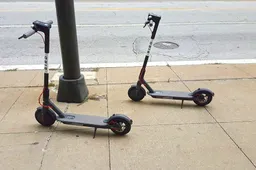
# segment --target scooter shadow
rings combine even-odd
[[[126,135],[124,136],[118,136],[113,133],[110,129],[102,129],[98,128],[95,135],[95,138],[94,137],[94,128],[87,127],[75,128],[62,127],[61,129],[58,129],[54,131],[60,134],[66,135],[70,135],[72,137],[88,137],[94,139],[101,138],[100,139],[111,137],[111,138],[113,137],[117,139],[126,137]]]
[[[61,127],[63,128],[59,129],[57,128],[55,131],[56,133],[64,135],[70,135],[72,137],[89,137],[93,138],[94,136],[94,128],[87,127],[75,128]],[[108,137],[108,130],[104,129],[97,129],[95,136],[95,138],[103,138]]]
[[[94,128],[88,127],[77,126],[76,128],[63,125],[61,128],[51,127],[44,127],[40,125],[36,125],[34,124],[29,126],[31,127],[29,128],[34,129],[33,132],[42,133],[50,133],[55,132],[53,133],[58,133],[58,135],[62,135],[72,137],[78,138],[80,137],[84,137],[93,139],[94,135]],[[129,134],[122,136],[115,135],[110,129],[104,129],[98,128],[94,139],[99,138],[101,139],[106,138],[106,139],[109,137],[117,139],[120,138],[124,138],[128,136]]]
[[[184,101],[183,105],[182,107],[182,102],[176,102],[170,101],[172,102],[164,101],[141,101],[137,102],[129,100],[127,100],[127,103],[134,105],[144,105],[153,106],[151,105],[158,107],[169,107],[182,109],[189,108],[203,108],[201,107],[200,107],[193,103]]]

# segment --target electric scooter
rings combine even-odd
[[[131,130],[131,126],[133,122],[130,118],[122,114],[114,114],[108,118],[103,117],[86,115],[82,115],[71,113],[66,114],[61,111],[49,98],[49,94],[48,81],[49,77],[48,60],[49,49],[50,39],[50,30],[52,21],[43,22],[37,20],[33,22],[32,30],[24,34],[17,39],[25,38],[25,39],[31,36],[35,33],[42,32],[44,33],[44,41],[45,45],[44,52],[45,50],[44,67],[44,87],[42,92],[39,97],[38,101],[41,106],[36,109],[35,114],[35,118],[41,125],[45,126],[49,126],[53,125],[57,121],[64,123],[63,124],[80,126],[95,127],[93,139],[95,137],[97,128],[110,129],[117,135],[121,136],[127,134]],[[43,104],[41,104],[40,99],[43,93]]]
[[[150,41],[146,56],[145,56],[143,65],[140,72],[138,80],[136,85],[132,85],[129,89],[128,92],[128,96],[134,101],[139,101],[143,99],[146,94],[146,93],[145,89],[140,85],[144,85],[148,91],[147,95],[148,93],[152,98],[165,99],[182,100],[181,108],[182,108],[184,100],[193,100],[196,105],[201,106],[205,106],[211,102],[214,95],[214,94],[211,90],[203,88],[199,88],[193,92],[187,92],[171,91],[167,91],[153,90],[148,83],[144,80],[144,76],[146,71],[147,64],[150,53],[151,48],[157,31],[161,17],[151,13],[149,13],[148,16],[147,20],[145,23],[144,27],[148,26],[152,34],[151,35],[151,41]],[[151,28],[154,24],[153,32]]]

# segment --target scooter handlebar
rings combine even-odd
[[[29,31],[28,32],[23,34],[23,35],[18,38],[18,39],[25,38],[25,39],[31,36],[35,33],[36,33],[36,30],[33,29]]]
[[[148,23],[149,25],[149,21],[146,21],[143,27],[144,29]]]
[[[153,23],[157,24],[156,23],[158,24],[161,18],[162,17],[157,15],[150,13],[148,15],[147,22],[146,20],[145,24],[143,28],[147,25],[149,24],[150,27],[154,26],[153,25]]]
[[[149,27],[152,27],[154,24],[154,28],[151,35],[151,39],[154,39],[158,28],[159,23],[161,19],[161,16],[156,15],[152,13],[149,13],[148,16],[147,21],[145,23],[144,27],[149,24]]]
[[[34,26],[33,25],[32,30],[28,31],[28,32],[23,34],[23,35],[18,38],[19,39],[23,38],[27,38],[31,36],[38,31],[38,29],[40,30],[39,26],[40,27],[46,27],[50,28],[51,26],[52,23],[53,25],[53,21],[51,20],[49,20],[44,22],[38,21],[33,22]]]

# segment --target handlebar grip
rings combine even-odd
[[[20,37],[19,38],[19,39],[23,38],[27,38],[34,34],[36,32],[33,28],[33,30],[31,30],[26,33],[25,33]]]
[[[149,21],[146,21],[144,24],[143,28],[145,28],[148,23],[149,25]]]
[[[52,23],[53,25],[53,21],[51,20],[47,20],[49,21],[44,22],[51,25]]]

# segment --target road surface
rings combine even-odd
[[[184,1],[138,2],[93,2],[75,1],[76,19],[79,48],[80,64],[97,63],[112,63],[141,62],[146,52],[150,37],[150,30],[142,27],[149,11],[162,16],[155,42],[166,41],[173,42],[179,44],[178,48],[172,49],[160,49],[153,45],[150,61],[183,61],[225,59],[256,59],[256,2],[250,1],[219,2],[217,1],[192,1],[188,2]],[[54,24],[51,33],[50,64],[59,64],[62,62],[61,57],[55,7],[53,2],[4,2],[0,1],[0,65],[19,65],[42,64],[44,55],[42,38],[37,34],[26,40],[18,40],[18,37],[30,29],[31,24],[35,20],[53,20]]]

